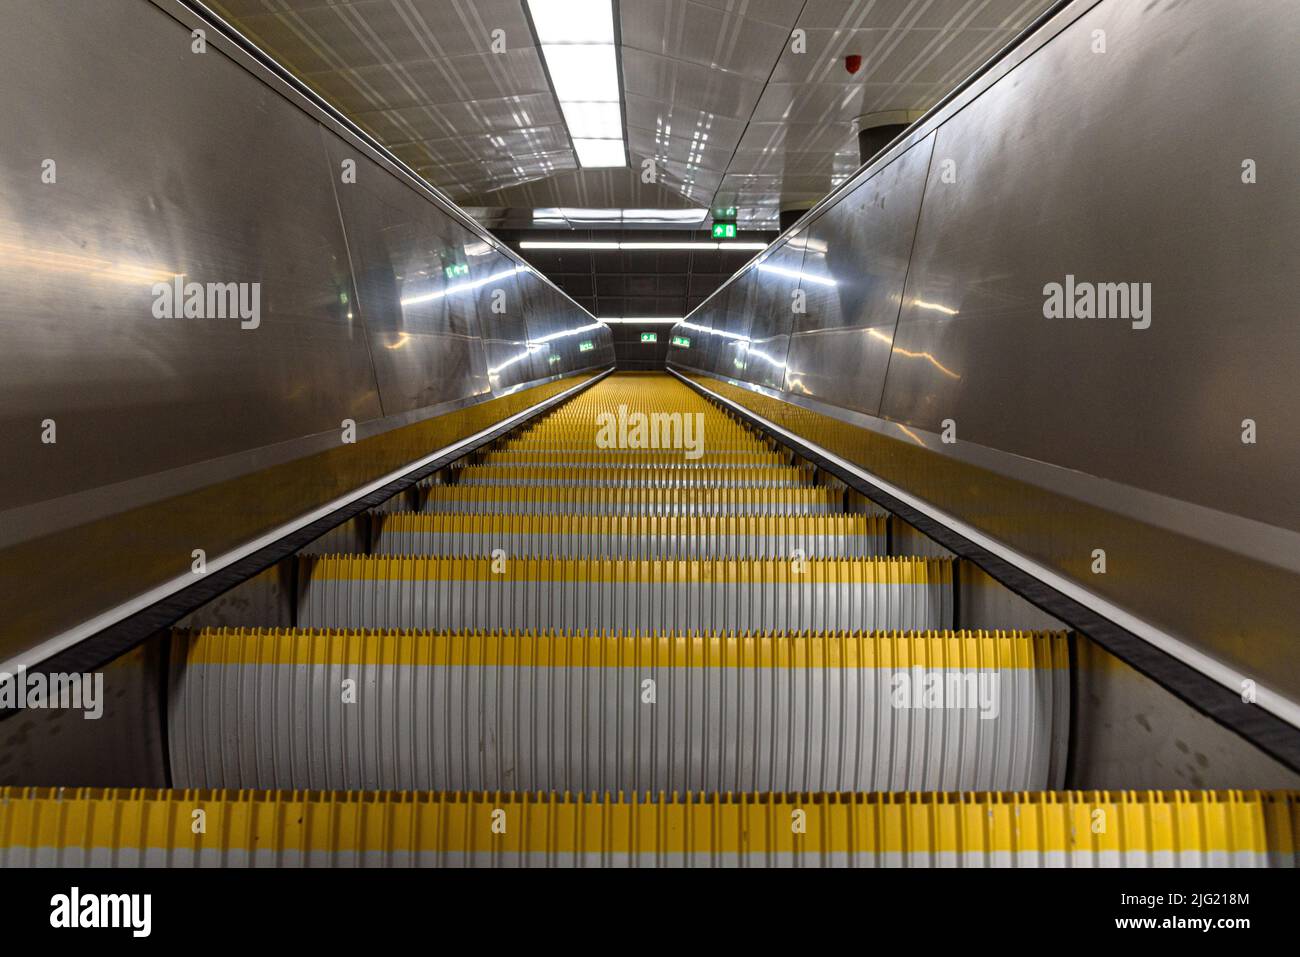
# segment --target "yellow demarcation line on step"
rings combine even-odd
[[[386,630],[220,629],[175,632],[174,654],[188,665],[340,665],[616,668],[908,669],[913,667],[975,671],[1021,669],[1068,669],[1067,636],[1062,632],[973,631],[878,632],[778,634],[697,633],[469,632]]]
[[[638,800],[620,796],[410,792],[267,792],[0,788],[0,855],[24,848],[137,849],[210,856],[209,863],[221,863],[232,852],[261,854],[261,863],[280,863],[281,855],[363,852],[378,855],[440,854],[683,855],[910,855],[1026,855],[1092,852],[1275,854],[1291,863],[1296,852],[1297,793],[1291,792],[1227,791],[752,795],[660,796]],[[195,811],[203,811],[204,829],[195,834]]]
[[[504,581],[634,583],[670,585],[773,585],[777,586],[824,585],[908,585],[950,587],[952,580],[952,560],[944,558],[879,558],[780,560],[769,559],[681,560],[509,558],[500,563],[489,557],[385,556],[343,554],[300,558],[311,580],[391,580]]]

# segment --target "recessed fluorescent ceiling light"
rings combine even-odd
[[[626,166],[623,139],[583,139],[575,138],[573,142],[580,164],[584,167],[621,167]]]
[[[538,35],[546,65],[580,163],[584,167],[626,167],[626,155],[611,0],[528,0],[528,8]]]
[[[765,244],[757,242],[645,242],[585,241],[525,241],[520,242],[520,248],[527,249],[655,250],[708,250],[731,251],[760,251],[768,248]]]
[[[572,138],[622,139],[622,121],[620,104],[616,102],[581,102],[567,101],[562,103],[562,110]]]
[[[544,43],[614,44],[614,36],[611,3],[607,0],[528,0],[529,10],[540,39]]]
[[[676,318],[660,317],[599,317],[601,322],[608,324],[675,324],[682,321],[681,317]]]
[[[533,216],[534,223],[639,223],[701,223],[710,212],[704,208],[672,209],[633,209],[548,207],[534,209]]]

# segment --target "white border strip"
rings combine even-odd
[[[500,428],[530,415],[543,405],[556,404],[579,390],[593,385],[613,372],[611,368],[586,381],[547,399],[367,484],[206,563],[207,572],[201,577],[191,573],[178,576],[55,636],[45,640],[15,657],[0,663],[0,673],[14,674],[20,668],[33,668],[46,659],[195,583],[210,574],[233,564],[286,536],[400,478],[481,439]]]
[[[1141,620],[1130,613],[993,539],[957,518],[931,505],[882,478],[802,437],[781,427],[737,403],[685,377],[673,369],[668,369],[678,379],[761,423],[765,428],[799,443],[840,467],[866,481],[1059,592],[1067,596],[1236,693],[1241,693],[1246,676],[1181,640]],[[1300,705],[1255,682],[1255,704],[1300,729]]]

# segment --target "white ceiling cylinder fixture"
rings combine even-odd
[[[527,0],[528,9],[540,42],[543,56],[580,165],[585,168],[624,167],[627,162],[612,4],[611,0]]]

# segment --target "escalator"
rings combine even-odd
[[[1074,704],[1072,636],[1062,631],[956,630],[961,558],[893,555],[904,529],[866,499],[667,374],[615,374],[367,514],[358,534],[329,536],[295,559],[293,627],[176,628],[165,645],[165,734],[169,790],[4,788],[0,793],[0,865],[324,866],[1295,866],[1300,803],[1293,791],[1069,791]],[[350,540],[365,546],[344,554],[328,546]]]

